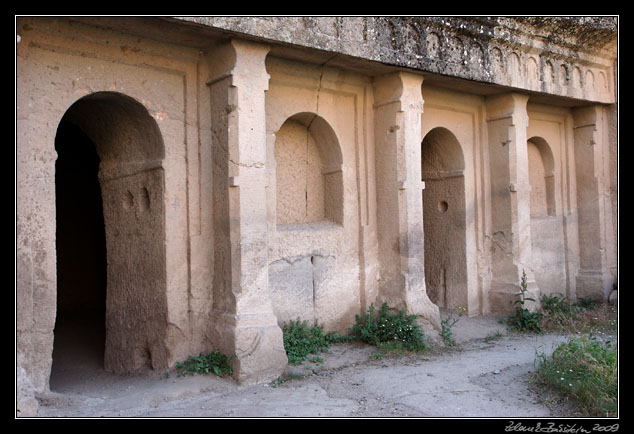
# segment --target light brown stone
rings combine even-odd
[[[16,353],[24,412],[33,413],[31,394],[48,390],[56,358],[56,326],[73,320],[67,313],[87,312],[106,333],[97,346],[103,349],[104,369],[120,373],[167,369],[190,356],[218,349],[231,356],[236,380],[246,384],[269,381],[280,375],[287,365],[281,326],[290,319],[316,320],[328,330],[346,332],[373,302],[418,315],[431,336],[440,330],[440,308],[465,308],[470,316],[507,313],[512,307],[525,272],[530,296],[553,294],[609,300],[617,274],[617,228],[616,27],[611,19],[471,17],[18,17],[16,48]],[[87,138],[76,132],[64,137],[65,128],[79,128]],[[85,228],[89,222],[102,228],[102,235]],[[76,160],[81,171],[63,168]]]

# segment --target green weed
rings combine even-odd
[[[310,377],[310,374],[303,374],[290,372],[285,374],[284,375],[277,378],[270,383],[269,383],[271,387],[276,387],[287,382],[287,381],[296,380],[302,379]]]
[[[617,415],[618,382],[617,357],[616,348],[609,342],[601,342],[591,336],[588,338],[570,338],[568,342],[558,347],[549,358],[543,355],[538,356],[538,378],[564,396],[572,396],[589,416],[599,416],[612,417]]]
[[[233,371],[230,365],[231,358],[217,351],[215,351],[207,354],[202,353],[198,356],[194,356],[187,359],[186,361],[177,363],[176,366],[178,377],[197,374],[205,374],[212,373],[221,377],[233,375]]]
[[[452,329],[454,325],[458,322],[463,313],[466,312],[466,308],[458,306],[458,318],[453,317],[451,311],[445,318],[441,320],[441,336],[446,347],[456,347],[456,342],[454,338]]]
[[[315,354],[321,351],[328,349],[332,343],[342,340],[336,333],[332,332],[324,334],[322,325],[319,325],[316,320],[311,327],[308,322],[297,319],[284,323],[282,327],[284,346],[290,364],[296,365],[307,359],[309,354]]]
[[[545,325],[548,329],[555,330],[576,331],[584,312],[595,308],[597,304],[590,299],[582,299],[572,302],[567,297],[558,295],[542,295],[541,300],[542,309],[545,315],[544,321]]]
[[[527,289],[527,278],[524,269],[523,272],[520,287],[519,300],[515,301],[515,311],[506,318],[506,323],[510,329],[521,332],[530,331],[537,333],[542,333],[541,322],[544,315],[540,312],[534,312],[525,307],[526,301],[536,301],[530,297],[526,297]]]
[[[379,352],[375,352],[370,355],[370,359],[373,360],[382,360],[384,356],[383,354]]]
[[[503,337],[503,335],[500,331],[496,331],[489,334],[484,338],[483,337],[483,341],[489,343],[494,342],[494,341]]]
[[[396,313],[390,312],[388,305],[384,303],[377,312],[372,303],[365,314],[360,315],[356,315],[356,322],[351,329],[352,335],[356,338],[371,345],[377,346],[389,351],[398,351],[402,350],[413,351],[421,351],[427,349],[424,333],[420,325],[415,322],[416,315],[406,315],[404,309]]]
[[[562,314],[568,316],[574,316],[583,311],[595,307],[595,302],[591,299],[582,299],[572,302],[565,296],[557,295],[547,296],[549,295],[542,295],[541,299],[543,311],[550,315]]]

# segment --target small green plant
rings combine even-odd
[[[541,302],[543,311],[548,315],[562,315],[572,317],[585,310],[591,309],[595,306],[595,302],[591,299],[587,298],[583,298],[573,302],[570,301],[567,297],[559,295],[542,295]]]
[[[324,363],[324,359],[321,357],[317,356],[313,356],[308,359],[311,362],[318,364],[322,364]]]
[[[458,322],[460,318],[467,309],[459,306],[457,307],[458,313],[458,318],[453,317],[451,311],[447,316],[447,317],[441,320],[441,336],[445,345],[448,347],[456,347],[456,342],[454,338],[452,329],[454,325]]]
[[[271,387],[276,387],[289,381],[307,378],[311,376],[310,374],[303,374],[291,372],[289,372],[277,378],[270,383],[269,383]]]
[[[483,337],[484,342],[491,343],[489,342],[494,342],[494,341],[503,337],[503,335],[499,330],[488,334],[484,339]]]
[[[394,313],[390,312],[387,303],[383,303],[377,313],[372,303],[365,314],[360,315],[356,315],[356,321],[351,330],[353,336],[368,344],[380,347],[389,351],[398,351],[402,350],[413,351],[421,351],[427,349],[425,341],[425,336],[421,326],[416,323],[416,315],[406,315],[404,310]]]
[[[545,324],[547,328],[557,330],[575,330],[583,323],[582,318],[583,313],[596,307],[596,303],[590,299],[582,299],[572,302],[567,297],[559,295],[543,295],[540,299],[543,311],[545,315]]]
[[[560,314],[567,315],[574,315],[576,312],[576,306],[567,299],[569,298],[558,295],[552,295],[552,296],[544,294],[541,297],[542,308],[545,313],[549,315],[556,315]]]
[[[519,299],[515,301],[515,311],[506,318],[506,322],[509,328],[518,331],[530,331],[538,333],[542,333],[541,325],[541,321],[544,315],[540,312],[533,312],[526,308],[525,305],[527,301],[536,301],[532,298],[526,296],[527,290],[527,278],[524,269],[523,272],[520,286]]]
[[[608,303],[603,303],[595,301],[591,299],[580,299],[573,302],[568,300],[566,297],[557,295],[551,296],[545,295],[541,297],[542,307],[544,314],[543,328],[549,331],[592,334],[614,334],[617,330],[618,318],[617,307]]]
[[[316,320],[311,327],[308,322],[297,319],[284,323],[282,327],[284,346],[290,364],[296,365],[307,359],[309,354],[315,354],[321,351],[328,349],[332,343],[339,341],[339,337],[334,332],[324,334],[322,325],[319,325]]]
[[[612,417],[617,415],[618,382],[617,357],[616,350],[609,341],[602,342],[591,336],[587,338],[570,338],[568,342],[558,347],[549,358],[543,354],[538,356],[538,378],[546,384],[552,387],[563,396],[570,396],[576,399],[585,412],[591,416],[603,416]]]
[[[591,309],[595,307],[597,303],[593,300],[590,298],[582,298],[574,302],[575,306],[580,309],[582,310],[586,310]]]
[[[370,355],[370,359],[375,360],[382,360],[384,356],[383,354],[379,352],[375,352]]]
[[[205,374],[212,373],[221,377],[233,375],[233,371],[230,364],[231,358],[223,354],[216,350],[210,353],[206,354],[201,353],[199,356],[193,356],[187,359],[186,361],[177,363],[176,366],[178,377],[197,374]]]

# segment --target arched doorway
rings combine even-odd
[[[58,156],[56,163],[56,223],[57,275],[57,319],[55,327],[55,341],[50,386],[53,391],[69,384],[69,380],[81,378],[82,372],[103,369],[105,338],[106,262],[106,252],[101,191],[97,176],[99,160],[94,143],[75,125],[67,121],[62,121],[57,129],[56,148]]]
[[[98,92],[78,100],[67,110],[58,127],[56,142],[58,157],[56,164],[56,178],[58,297],[51,388],[56,386],[56,375],[61,375],[64,369],[76,370],[88,363],[93,367],[117,373],[133,372],[145,368],[167,368],[167,352],[165,347],[166,315],[165,226],[163,197],[164,177],[162,165],[164,147],[158,126],[144,107],[132,98],[116,92]]]
[[[423,140],[421,149],[422,171],[422,179],[425,183],[423,194],[423,221],[425,252],[425,276],[427,291],[431,301],[440,307],[453,308],[468,306],[468,284],[466,236],[466,211],[464,170],[465,166],[463,152],[457,139],[447,128],[437,127],[428,132]]]

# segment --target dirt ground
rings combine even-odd
[[[577,416],[569,403],[561,402],[535,384],[531,377],[536,369],[535,361],[538,354],[548,354],[569,338],[564,334],[511,334],[493,317],[462,317],[452,329],[458,345],[456,349],[436,347],[430,352],[397,357],[390,356],[378,357],[376,348],[359,343],[337,344],[318,356],[324,361],[311,361],[288,369],[285,380],[250,386],[240,386],[230,379],[213,376],[178,377],[175,372],[165,373],[150,372],[138,375],[114,376],[104,372],[92,360],[65,370],[60,368],[51,382],[51,392],[38,395],[38,416],[45,418],[234,418],[414,418],[549,418]]]

